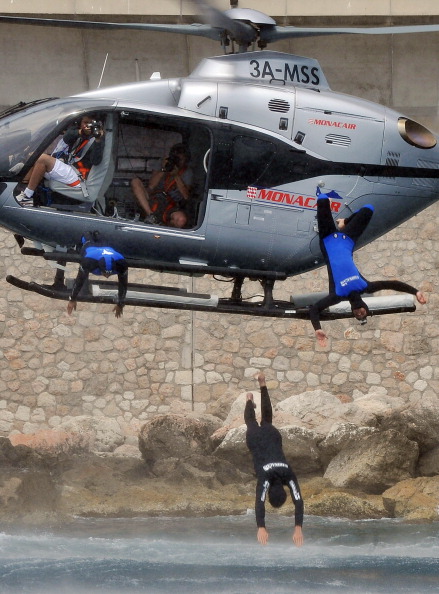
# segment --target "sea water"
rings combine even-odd
[[[292,517],[268,516],[269,544],[263,547],[257,543],[254,516],[237,516],[200,518],[77,519],[68,526],[56,531],[13,531],[9,529],[0,533],[0,594],[20,593],[31,594],[175,593],[179,594],[206,593],[275,593],[417,593],[439,592],[439,524],[409,524],[394,520],[355,521],[310,517],[305,518],[304,528],[305,544],[301,549],[292,544]]]

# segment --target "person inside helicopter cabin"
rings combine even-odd
[[[118,294],[117,303],[113,310],[116,318],[122,317],[124,304],[128,286],[128,265],[123,255],[99,240],[99,232],[95,231],[81,238],[82,247],[81,250],[81,260],[79,270],[75,281],[72,290],[67,307],[67,312],[70,316],[77,307],[77,298],[81,289],[88,278],[90,273],[107,278],[113,274],[117,274],[118,278]]]
[[[334,220],[331,213],[330,198],[341,198],[334,190],[324,195],[317,187],[317,217],[320,246],[327,267],[329,284],[329,294],[310,307],[309,313],[318,343],[323,347],[327,345],[327,336],[320,326],[320,312],[327,308],[344,300],[349,300],[353,316],[363,324],[367,322],[367,317],[370,313],[367,305],[360,296],[364,293],[372,293],[382,290],[391,290],[415,295],[418,302],[424,305],[427,301],[425,295],[416,288],[397,280],[385,280],[370,282],[361,275],[354,262],[353,253],[357,240],[364,231],[371,220],[374,210],[373,205],[367,204],[347,218]]]
[[[102,123],[96,121],[92,115],[84,115],[79,123],[67,129],[62,138],[51,155],[44,153],[38,158],[30,173],[27,183],[27,187],[16,196],[17,202],[23,207],[34,205],[34,195],[35,191],[43,179],[52,180],[74,187],[84,184],[93,165],[98,165],[102,162],[105,141]]]
[[[246,444],[252,455],[254,467],[257,478],[255,505],[256,524],[258,528],[257,533],[257,540],[264,545],[268,543],[268,534],[265,524],[265,501],[267,497],[271,505],[277,509],[285,503],[287,497],[284,486],[288,487],[295,507],[295,526],[292,537],[293,542],[298,546],[303,546],[303,534],[302,530],[304,506],[298,482],[295,474],[285,458],[282,446],[282,437],[279,431],[272,423],[272,408],[264,373],[259,373],[257,377],[261,393],[261,424],[256,421],[255,406],[252,393],[248,391],[244,414],[244,419],[247,427],[246,434]]]
[[[189,166],[190,156],[189,150],[182,142],[172,146],[167,157],[163,161],[161,169],[152,174],[147,187],[139,177],[132,178],[131,188],[138,203],[146,215],[145,222],[153,224],[182,228],[186,226],[188,219],[184,209],[186,204],[189,199],[193,180],[193,172]]]

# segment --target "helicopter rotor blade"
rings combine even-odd
[[[385,27],[355,27],[349,28],[327,27],[302,27],[288,26],[284,27],[274,26],[265,27],[261,26],[260,37],[261,41],[267,43],[289,38],[312,37],[312,36],[335,35],[356,34],[369,35],[384,35],[401,34],[420,33],[439,32],[439,24],[430,24],[428,25],[387,26]]]
[[[128,23],[105,22],[89,21],[27,17],[6,16],[0,15],[0,23],[3,23],[53,27],[68,28],[112,30],[129,30],[154,31],[174,33],[206,37],[215,40],[221,40],[222,36],[221,31],[208,25],[197,23],[185,25],[183,24],[168,24]]]

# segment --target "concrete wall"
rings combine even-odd
[[[2,84],[0,90],[0,106],[8,106],[17,102],[52,96],[63,96],[97,88],[106,61],[101,87],[148,78],[157,70],[164,78],[187,75],[203,57],[220,54],[222,50],[217,42],[199,38],[153,32],[85,31],[68,29],[7,25],[3,23],[0,27],[0,54],[2,58]],[[425,124],[439,129],[438,107],[439,99],[439,33],[424,34],[369,36],[333,36],[285,41],[270,45],[270,49],[315,57],[320,61],[330,85],[334,90],[360,96],[401,110]],[[301,14],[300,23],[316,25],[335,24],[382,24],[439,21],[437,2],[378,1],[374,2],[273,2],[269,8],[280,24],[296,22],[295,14]],[[64,18],[68,16],[116,20],[128,14],[131,20],[147,20],[155,22],[180,22],[180,5],[179,1],[170,0],[159,3],[147,2],[57,2],[57,13]],[[12,3],[0,0],[0,13],[26,13],[31,9],[42,14],[49,12],[52,5],[46,1],[34,2],[16,1]],[[183,2],[181,10],[188,22],[195,21],[187,15],[192,4]],[[263,10],[263,3],[253,0],[246,5]],[[139,16],[146,6],[151,8],[148,19]],[[340,14],[340,18],[328,17],[330,4],[332,16]],[[227,1],[218,5],[228,7]],[[162,14],[157,15],[158,5]]]
[[[173,16],[188,15],[196,15],[196,6],[189,0],[162,0],[158,2],[154,0],[101,0],[90,2],[90,0],[57,0],[56,5],[50,0],[0,0],[0,13],[21,14],[43,14],[102,15],[144,16],[165,15]],[[311,3],[307,0],[271,0],[269,4],[269,11],[271,16],[310,16],[321,17],[337,15],[352,18],[358,16],[367,17],[371,15],[388,16],[426,16],[438,14],[437,0],[333,0],[329,2],[325,0],[315,0]],[[267,12],[268,8],[267,2],[263,0],[239,0],[238,6]],[[221,10],[230,9],[230,2],[226,0],[215,0],[214,5]]]
[[[7,274],[47,283],[54,272],[36,258],[21,256],[12,235],[0,230],[0,388],[0,435],[56,427],[69,416],[89,415],[115,418],[128,434],[153,413],[173,411],[213,412],[240,391],[255,388],[253,374],[260,368],[266,369],[275,399],[318,388],[348,396],[373,389],[404,396],[409,403],[439,391],[438,347],[439,343],[437,282],[439,263],[436,246],[439,211],[437,204],[358,253],[359,268],[371,279],[398,277],[427,291],[430,302],[415,313],[374,318],[364,328],[349,320],[324,324],[332,339],[327,350],[316,347],[310,323],[126,307],[122,320],[114,320],[110,306],[80,305],[72,318],[65,313],[65,304],[14,289],[4,281]],[[42,96],[64,95],[96,87],[107,51],[110,57],[104,85],[135,79],[137,58],[142,79],[159,69],[164,77],[186,75],[201,57],[220,52],[214,42],[154,33],[88,33],[1,25],[0,48],[3,61],[0,103],[5,105]],[[439,33],[406,37],[335,37],[285,42],[271,48],[317,57],[321,63],[332,88],[399,108],[439,131],[438,104]],[[292,293],[324,290],[327,280],[322,269],[275,285],[275,297],[286,298]],[[180,285],[192,291],[228,294],[231,287],[210,280],[151,274],[147,282]],[[404,6],[420,9],[436,2],[381,2],[331,2],[331,10],[348,10],[348,6],[381,8],[384,18]],[[147,2],[93,2],[97,14],[99,6],[112,6],[120,14],[141,9]],[[57,2],[57,11],[80,14],[89,9],[90,2]],[[0,2],[0,12],[17,11],[30,2]],[[280,14],[306,3],[272,2]],[[307,3],[307,10],[328,12],[328,2]],[[258,284],[247,282],[244,289],[246,297],[261,292]],[[132,281],[146,281],[146,272],[137,270],[130,276]],[[48,3],[32,1],[32,10],[48,11]],[[161,2],[161,12],[172,5],[175,12],[176,2]],[[74,277],[77,268],[71,267],[68,273]],[[256,1],[251,6],[264,9]]]

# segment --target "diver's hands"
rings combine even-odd
[[[327,336],[323,330],[321,329],[319,329],[315,331],[315,335],[319,345],[323,347],[326,347],[327,345]]]
[[[301,547],[303,544],[303,534],[301,526],[295,526],[295,527],[292,538],[293,541],[296,546]]]
[[[268,533],[265,527],[259,527],[257,533],[257,539],[260,544],[265,545],[267,544],[268,540]]]
[[[71,300],[73,301],[69,301],[67,307],[67,311],[68,315],[71,315],[73,311],[76,311],[77,303],[78,302]]]
[[[120,318],[123,314],[123,306],[119,305],[116,305],[113,309],[113,311],[115,315],[116,318]]]
[[[266,382],[264,372],[263,374],[262,372],[257,375],[257,379],[260,387],[266,386]]]
[[[343,218],[339,218],[341,219],[336,219],[336,222],[338,226],[339,230],[343,230],[345,227],[345,219]]]

